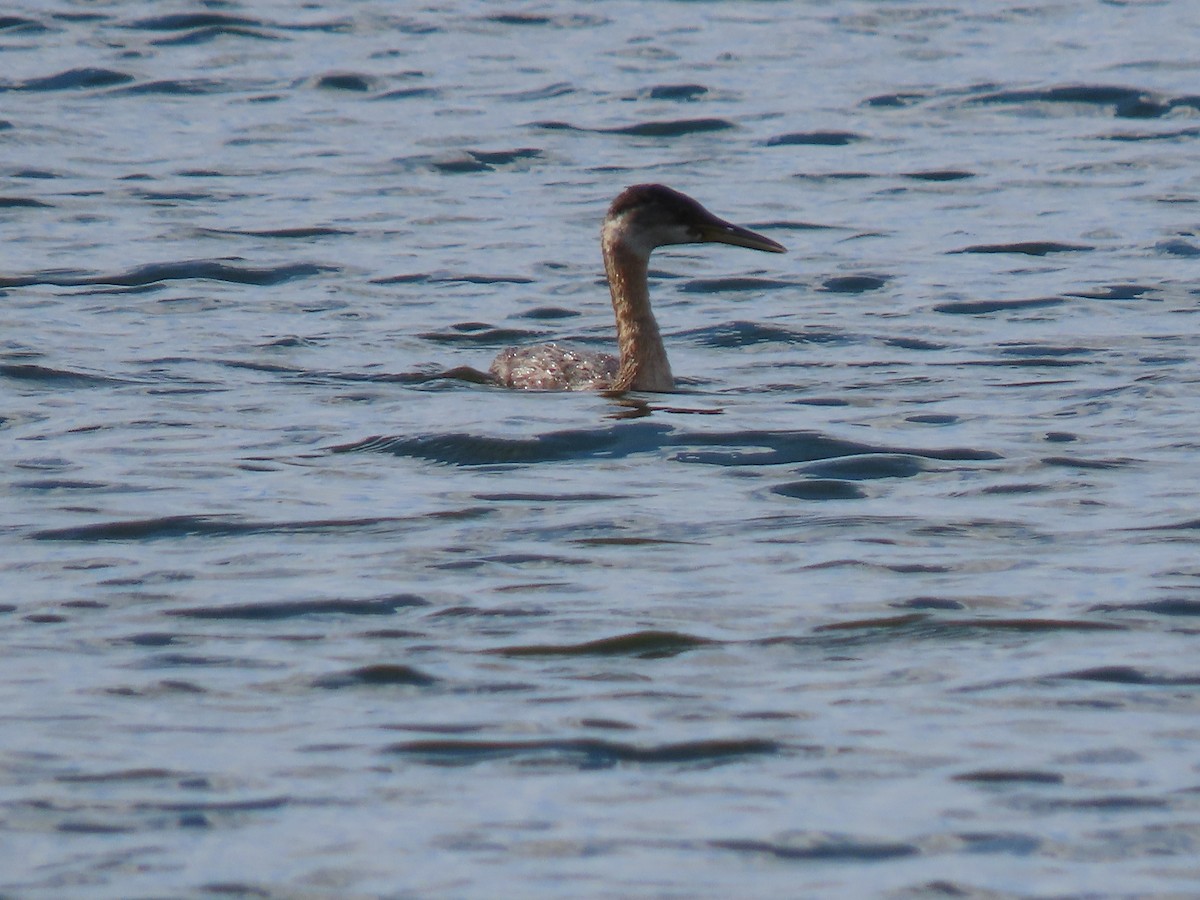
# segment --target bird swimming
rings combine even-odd
[[[619,356],[576,350],[552,343],[526,347],[510,347],[500,352],[490,367],[490,378],[503,387],[530,390],[633,390],[659,392],[674,390],[675,384],[660,333],[650,305],[647,273],[650,254],[659,246],[716,242],[776,253],[786,252],[784,247],[771,239],[716,217],[691,197],[660,184],[639,184],[624,189],[610,205],[601,230],[601,246],[616,322]]]

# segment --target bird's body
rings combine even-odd
[[[630,186],[612,202],[602,228],[601,245],[616,320],[619,356],[568,349],[556,344],[507,348],[499,354],[490,369],[491,378],[504,387],[532,390],[614,390],[673,391],[674,379],[650,303],[647,272],[650,255],[660,245],[717,242],[772,252],[785,252],[783,247],[766,237],[719,219],[690,197],[661,185],[650,184]]]
[[[609,388],[616,379],[620,366],[619,359],[611,354],[578,350],[555,343],[549,343],[522,347],[508,347],[499,354],[491,365],[490,373],[497,382],[507,387],[535,390],[604,390]]]

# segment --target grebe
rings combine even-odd
[[[553,343],[526,347],[511,347],[502,351],[491,365],[489,374],[499,384],[508,388],[540,390],[608,390],[673,391],[674,381],[659,329],[650,306],[647,276],[649,257],[655,248],[666,245],[717,242],[781,254],[786,249],[771,239],[718,218],[693,199],[661,184],[641,184],[626,188],[611,204],[602,227],[601,245],[616,321],[619,356],[573,350]]]

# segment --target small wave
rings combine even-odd
[[[434,169],[445,174],[467,174],[496,171],[500,169],[543,157],[543,152],[536,148],[519,148],[511,150],[491,151],[468,150],[446,157],[414,157],[405,161],[411,164],[416,164]]]
[[[915,105],[928,98],[926,94],[913,92],[905,93],[891,93],[873,96],[864,100],[862,105],[879,108],[903,108]]]
[[[523,276],[489,275],[462,273],[413,273],[376,279],[369,283],[382,285],[397,284],[428,283],[434,284],[443,283],[463,283],[479,285],[510,284],[527,284],[534,283],[533,279]]]
[[[372,76],[356,73],[339,72],[323,75],[316,79],[315,84],[317,89],[365,93],[371,91],[375,86],[375,80]]]
[[[111,487],[106,483],[102,482],[67,479],[39,479],[27,481],[17,481],[12,483],[15,488],[22,490],[66,491],[73,490],[101,490]]]
[[[542,87],[497,95],[498,99],[516,102],[524,102],[537,101],[556,98],[569,95],[575,92],[576,88],[568,82],[555,82]]]
[[[913,477],[925,471],[928,467],[920,458],[902,454],[875,453],[814,462],[804,468],[804,473],[824,477],[833,477],[852,480],[867,480],[883,478]]]
[[[526,160],[542,158],[543,152],[537,148],[517,148],[511,150],[489,151],[469,151],[471,156],[482,163],[494,167],[508,165]]]
[[[274,363],[266,363],[256,360],[222,360],[220,364],[231,368],[255,371],[291,377],[300,383],[312,385],[373,383],[421,385],[449,381],[462,381],[477,384],[493,384],[494,380],[489,374],[466,366],[445,369],[435,364],[420,367],[416,370],[402,373],[381,372],[341,372],[316,371]],[[297,345],[294,338],[285,338],[255,346],[264,347]],[[312,346],[311,342],[306,341],[299,345]]]
[[[54,541],[138,541],[192,537],[222,537],[255,534],[319,534],[402,526],[418,522],[422,518],[382,517],[271,522],[198,515],[176,515],[144,519],[112,521],[80,526],[39,530],[31,534],[32,539]],[[471,510],[461,510],[457,513],[469,518]]]
[[[1151,118],[1163,116],[1172,109],[1173,103],[1142,89],[1124,86],[1100,85],[1068,85],[1042,89],[996,91],[972,98],[969,102],[975,104],[1067,104],[1112,107],[1116,116],[1124,118]]]
[[[1089,611],[1112,612],[1139,611],[1168,616],[1200,616],[1200,600],[1194,600],[1182,598],[1171,598],[1169,599],[1130,604],[1102,604],[1091,607]],[[1200,522],[1195,522],[1173,527],[1200,528]]]
[[[690,650],[719,642],[678,632],[647,630],[575,644],[539,645],[530,645],[496,648],[484,652],[491,654],[515,657],[627,656],[645,659],[672,657]]]
[[[215,199],[210,192],[188,191],[158,191],[142,190],[134,193],[138,198],[151,201],[181,201],[185,202],[198,201],[209,201]]]
[[[1061,773],[1036,770],[1020,770],[998,769],[996,770],[978,770],[962,773],[952,776],[952,781],[987,784],[1061,784],[1066,780]]]
[[[36,365],[37,364],[0,364],[0,376],[20,381],[39,383],[51,387],[92,387],[131,384],[128,380]]]
[[[960,301],[939,304],[933,307],[934,311],[940,313],[978,315],[1057,306],[1066,302],[1062,297],[1046,297],[1022,300],[1006,300]]]
[[[353,231],[338,228],[317,226],[307,227],[302,227],[259,230],[224,229],[202,228],[196,230],[203,234],[288,239],[307,239],[331,236],[346,236],[355,235]]]
[[[773,136],[766,141],[766,146],[789,146],[793,145],[816,146],[843,146],[866,139],[858,133],[847,131],[812,131],[810,132],[794,132]]]
[[[1145,132],[1123,132],[1106,136],[1107,140],[1119,142],[1140,142],[1163,141],[1173,141],[1200,137],[1200,127],[1189,127],[1185,128],[1163,131]]]
[[[1053,354],[1043,356],[1024,356],[1017,358],[1009,358],[956,361],[952,363],[937,363],[936,365],[970,366],[981,367],[1036,368],[1066,368],[1091,365],[1093,361],[1085,359],[1066,359]]]
[[[442,344],[481,345],[506,345],[524,342],[532,338],[540,337],[539,333],[527,330],[507,328],[493,328],[486,325],[478,328],[460,330],[456,328],[449,332],[427,332],[417,335],[422,339]]]
[[[889,603],[891,607],[900,609],[957,611],[966,609],[967,605],[961,601],[942,597],[921,596],[912,598],[908,600]]]
[[[556,320],[579,317],[581,314],[578,310],[561,307],[547,306],[539,306],[519,313],[518,317],[541,321],[548,320]]]
[[[475,618],[486,619],[501,619],[535,617],[541,617],[549,614],[546,610],[524,607],[481,607],[463,604],[444,608],[430,615],[434,618],[469,619]],[[437,568],[460,571],[467,568],[473,568],[481,562],[477,560],[464,560],[459,562],[435,566]],[[555,561],[561,565],[570,564],[567,560],[560,558]]]
[[[1071,798],[1037,799],[1025,804],[1032,812],[1044,814],[1081,810],[1088,811],[1099,811],[1103,813],[1168,809],[1172,805],[1169,799],[1158,797],[1115,795],[1105,795],[1078,799]]]
[[[1124,300],[1137,299],[1155,291],[1155,287],[1133,284],[1131,285],[1113,285],[1089,291],[1070,292],[1067,296],[1087,299],[1106,300]]]
[[[1195,258],[1200,257],[1200,247],[1194,243],[1181,239],[1172,239],[1155,244],[1154,249],[1158,252],[1165,255],[1183,258]]]
[[[709,93],[709,89],[703,85],[690,83],[672,84],[656,85],[639,92],[634,99],[666,100],[684,102],[693,101]]]
[[[842,227],[837,226],[798,220],[771,220],[748,224],[752,229],[758,231],[783,230],[833,230]]]
[[[132,82],[135,78],[127,73],[107,69],[90,67],[67,70],[53,75],[12,83],[0,84],[0,91],[10,90],[21,91],[55,91],[88,89],[108,87]]]
[[[114,770],[90,773],[62,773],[55,776],[53,780],[58,783],[75,784],[138,782],[161,780],[178,782],[188,778],[201,777],[193,773],[189,773],[179,770],[146,767]]]
[[[408,88],[398,88],[377,95],[371,99],[382,101],[401,100],[424,98],[432,98],[440,96],[443,92],[438,89],[430,87],[412,87]]]
[[[864,499],[868,493],[860,486],[851,482],[832,479],[811,478],[797,481],[779,484],[771,488],[772,493],[793,499],[819,501]]]
[[[165,610],[164,615],[189,619],[275,621],[317,615],[392,615],[401,609],[428,606],[428,601],[415,595],[403,594],[390,597],[373,599],[341,599],[247,603]]]
[[[106,275],[87,275],[48,271],[26,276],[0,277],[0,288],[25,287],[41,285],[67,287],[109,285],[135,287],[175,280],[201,279],[264,286],[271,286],[329,271],[336,271],[335,267],[303,263],[264,268],[242,267],[215,260],[188,260],[184,261],[148,264],[125,272]]]
[[[866,275],[850,275],[848,276],[838,276],[827,279],[822,283],[822,289],[829,292],[838,293],[859,294],[880,289],[886,285],[889,279],[886,277]]]
[[[730,434],[695,434],[678,436],[675,442],[680,444],[725,446],[733,449],[717,450],[690,450],[678,452],[673,458],[679,461],[727,466],[766,466],[877,454],[899,454],[917,458],[953,461],[988,461],[1002,458],[998,453],[970,448],[916,449],[876,446],[826,436],[816,432],[791,432],[747,431]]]
[[[533,27],[576,28],[589,28],[604,24],[607,20],[601,17],[579,13],[552,15],[518,12],[507,12],[487,15],[483,20],[502,25]]]
[[[1138,667],[1119,665],[1110,665],[1063,673],[1052,677],[1059,679],[1090,681],[1115,684],[1132,685],[1177,686],[1200,686],[1200,675],[1174,675],[1153,673]]]
[[[586,738],[567,739],[495,741],[481,740],[422,740],[397,743],[385,748],[385,752],[421,759],[430,763],[446,765],[465,765],[504,759],[530,760],[542,759],[584,769],[610,768],[620,764],[713,764],[746,757],[777,754],[785,748],[776,741],[754,739],[708,740],[644,746],[634,744]]]
[[[964,170],[944,169],[942,170],[931,170],[905,173],[903,177],[913,180],[932,182],[944,182],[964,180],[976,177],[975,173]]]
[[[328,448],[332,453],[377,452],[468,466],[515,463],[531,463],[593,458],[613,459],[675,447],[682,447],[671,457],[673,461],[726,466],[770,466],[876,454],[948,461],[988,461],[1002,458],[998,453],[972,448],[909,448],[876,446],[829,437],[815,432],[753,431],[726,433],[688,433],[651,422],[627,422],[607,428],[567,430],[520,438],[454,433],[391,436],[379,435]]]
[[[749,277],[717,277],[713,278],[692,279],[681,285],[678,289],[684,293],[710,293],[755,291],[802,286],[799,282],[776,279]]]
[[[640,137],[680,137],[692,134],[713,132],[734,129],[736,125],[725,119],[713,118],[686,119],[642,122],[626,126],[607,128],[590,128],[557,121],[532,122],[532,127],[550,130],[563,130],[600,133]]]
[[[803,180],[816,182],[858,180],[864,180],[879,177],[873,173],[860,171],[836,171],[834,172],[806,173],[799,173],[791,177]]]
[[[807,833],[778,841],[748,840],[731,839],[710,841],[710,846],[719,849],[786,860],[805,860],[829,862],[862,862],[901,858],[920,854],[918,846],[906,843],[866,841],[844,836],[821,833]]]
[[[556,493],[506,492],[499,493],[480,493],[472,494],[473,498],[481,501],[492,502],[546,503],[619,501],[631,499],[631,495],[587,492]]]
[[[690,119],[644,122],[622,127],[601,130],[607,133],[643,137],[678,137],[693,134],[729,130],[737,127],[730,121],[717,118]]]
[[[157,39],[151,42],[155,46],[161,47],[174,46],[196,46],[227,37],[249,38],[259,40],[282,40],[281,36],[253,28],[230,25],[213,25],[197,28],[167,37]]]
[[[1010,618],[969,617],[963,618],[945,617],[929,612],[916,611],[899,615],[829,623],[817,626],[812,630],[820,638],[836,637],[839,643],[849,641],[856,644],[899,639],[962,640],[992,633],[1011,633],[1048,634],[1065,632],[1124,631],[1125,627],[1114,623],[1080,619]],[[802,644],[813,643],[814,637],[768,639],[774,643],[786,642]],[[899,608],[922,609],[919,605],[909,606],[902,604]],[[947,598],[935,598],[941,602]]]
[[[574,538],[569,543],[591,547],[598,546],[602,547],[607,546],[633,547],[671,545],[682,545],[693,544],[697,542],[661,538],[629,535],[630,536],[613,536]]]
[[[45,25],[36,20],[15,16],[0,16],[0,31],[6,32],[10,34],[19,32],[24,33],[44,32],[48,30]]]
[[[144,18],[127,23],[122,27],[132,30],[163,31],[182,31],[200,28],[223,27],[264,27],[265,23],[260,20],[227,14],[206,12],[168,14]]]
[[[649,423],[635,423],[603,429],[562,431],[526,438],[506,438],[456,433],[396,437],[376,436],[350,444],[329,448],[336,453],[361,452],[379,452],[449,464],[471,466],[520,463],[524,464],[586,458],[620,458],[637,453],[660,449],[670,432],[669,428]]]
[[[886,346],[896,347],[904,350],[927,351],[938,351],[946,349],[948,344],[916,338],[902,337],[890,337],[881,342]],[[918,417],[909,417],[906,421],[923,421]],[[938,424],[946,424],[944,421]],[[932,418],[940,418],[936,416]]]
[[[312,683],[314,687],[331,690],[358,687],[384,687],[399,686],[428,687],[438,683],[438,679],[416,668],[401,664],[374,664],[315,678]]]
[[[214,94],[227,90],[227,86],[219,82],[207,79],[198,79],[178,80],[168,79],[129,85],[115,89],[108,94],[187,96]]]
[[[942,425],[947,425],[954,424],[960,421],[960,417],[953,414],[942,414],[933,413],[929,414],[918,414],[906,417],[905,421],[919,424]]]
[[[0,197],[0,208],[52,208],[52,205],[32,198],[16,197]]]
[[[1060,456],[1046,457],[1041,460],[1044,465],[1058,467],[1076,468],[1086,470],[1097,470],[1118,469],[1137,464],[1138,460],[1125,458],[1089,459],[1078,457]]]
[[[972,245],[958,250],[950,251],[951,253],[974,254],[1016,254],[1034,256],[1045,256],[1052,253],[1077,252],[1086,252],[1094,250],[1094,246],[1048,241],[1028,241],[1005,244],[994,244]]]
[[[781,344],[785,345],[841,343],[848,339],[843,335],[826,331],[795,329],[746,321],[733,321],[711,326],[679,332],[678,337],[689,339],[702,346],[717,348],[747,347],[763,344]]]

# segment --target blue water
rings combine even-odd
[[[1200,893],[1200,452],[1196,333],[1200,255],[1200,6],[1182,2],[485,3],[156,4],[10,3],[0,18],[0,473],[0,895],[16,897],[1146,897]],[[716,246],[669,248],[652,259],[652,291],[681,392],[671,395],[519,394],[440,374],[463,366],[483,369],[503,345],[551,339],[611,347],[613,328],[596,238],[606,204],[626,184],[662,181],[789,247],[786,257]]]

